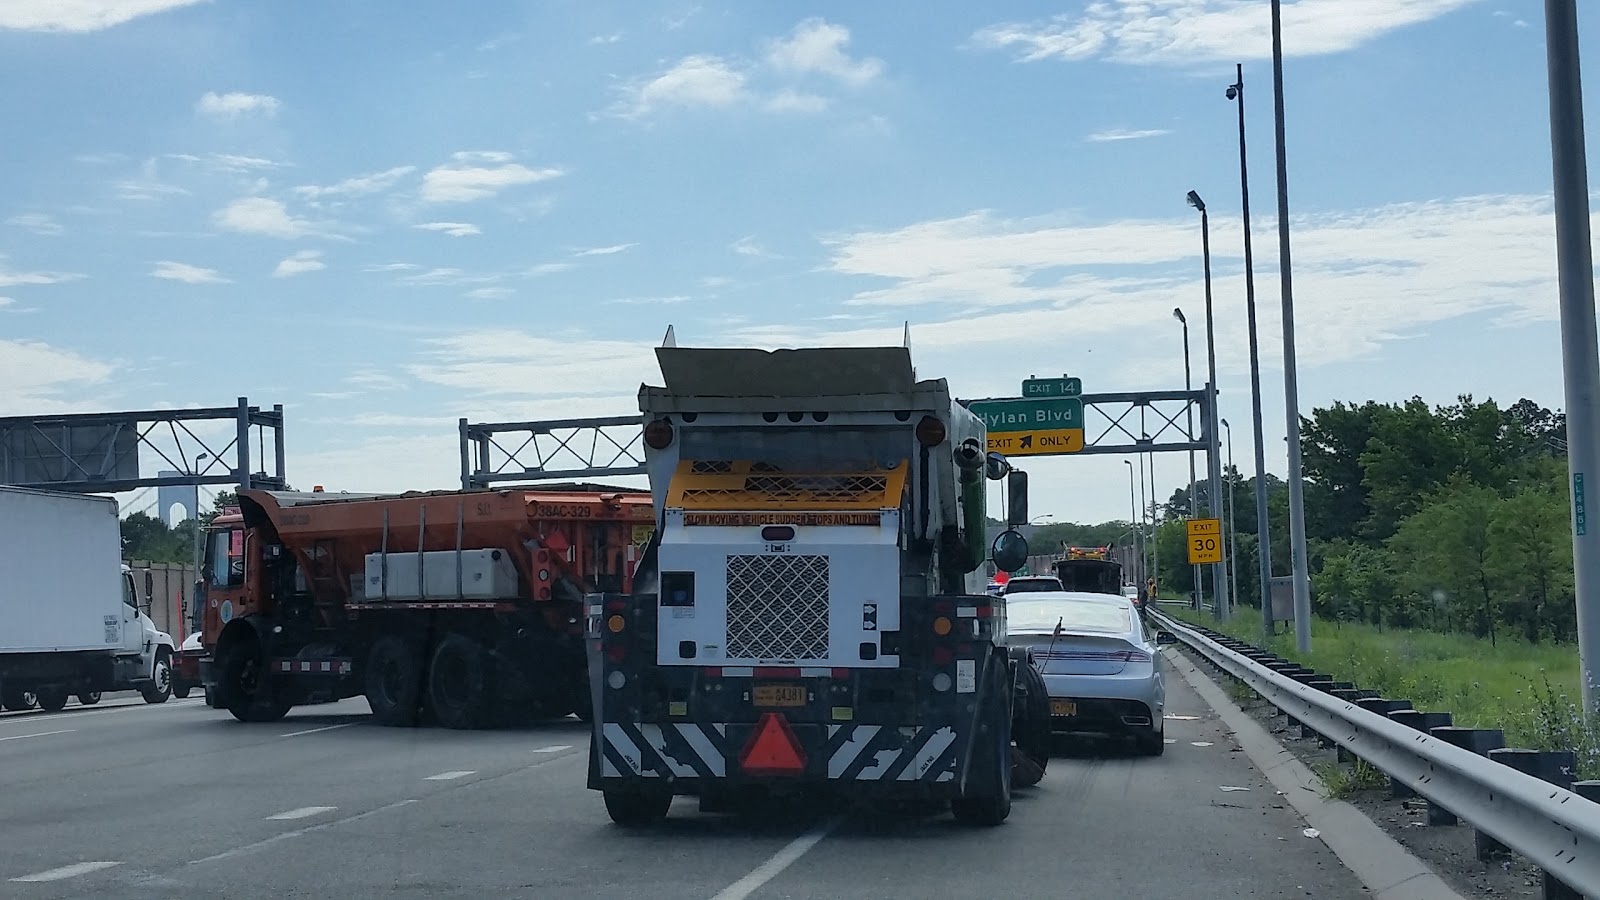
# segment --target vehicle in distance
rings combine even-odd
[[[1022,593],[1041,592],[1060,592],[1063,588],[1059,579],[1052,576],[1021,576],[1012,578],[1003,585],[1000,594],[1008,596]]]
[[[1007,604],[1008,634],[1014,646],[1028,646],[1045,682],[1050,702],[1053,733],[1094,733],[1131,736],[1139,753],[1154,756],[1163,753],[1165,689],[1158,645],[1176,640],[1169,632],[1159,632],[1152,641],[1130,599],[1118,595],[1081,592],[1040,592],[1010,599]]]

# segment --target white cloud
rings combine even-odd
[[[185,196],[190,193],[187,189],[164,181],[159,175],[157,159],[148,157],[141,165],[139,173],[133,177],[119,180],[113,186],[121,199],[142,201],[153,200],[167,196]]]
[[[331,196],[352,196],[376,193],[389,189],[402,178],[416,170],[415,166],[406,165],[351,177],[328,186],[308,185],[295,186],[292,191],[296,194],[312,201]]]
[[[573,263],[561,262],[551,262],[538,264],[528,268],[521,273],[525,277],[537,277],[562,272],[574,268]]]
[[[475,225],[470,223],[448,222],[431,222],[414,225],[413,228],[444,233],[454,237],[461,237],[481,234],[481,230]]]
[[[775,41],[769,45],[766,57],[768,64],[779,71],[802,73],[818,72],[855,86],[869,82],[881,74],[885,67],[883,61],[875,58],[851,59],[844,49],[851,39],[849,29],[814,17],[799,23],[788,38]]]
[[[7,220],[7,224],[25,229],[41,236],[58,236],[64,233],[64,228],[49,215],[40,213],[29,213],[14,216]]]
[[[310,221],[293,217],[282,202],[274,199],[259,197],[246,197],[233,202],[213,215],[213,222],[222,229],[248,234],[255,234],[288,239],[298,238],[318,234],[318,227]]]
[[[406,271],[421,268],[418,264],[402,262],[397,263],[375,264],[364,267],[362,271],[369,272]]]
[[[140,17],[197,4],[209,0],[8,0],[0,5],[0,29],[53,32],[83,33],[107,29]]]
[[[1115,142],[1164,136],[1171,133],[1168,129],[1146,129],[1142,130],[1120,129],[1108,129],[1095,132],[1087,136],[1086,140],[1090,142]]]
[[[667,70],[655,76],[628,86],[624,91],[624,99],[615,112],[625,118],[638,118],[667,107],[688,108],[701,107],[726,108],[747,98],[747,76],[724,59],[711,55],[692,55],[684,58]]]
[[[574,256],[581,257],[612,255],[623,252],[637,246],[637,243],[626,243],[614,245],[590,248],[577,251],[573,253]]]
[[[513,161],[511,154],[495,151],[463,151],[452,154],[452,162],[435,167],[424,175],[420,196],[424,202],[433,203],[465,202],[493,196],[505,188],[539,182],[559,177],[565,174],[562,169],[550,167],[535,170]]]
[[[315,250],[301,250],[280,261],[274,269],[273,277],[284,278],[325,269],[326,265],[321,260],[322,252]]]
[[[166,154],[168,158],[197,165],[217,171],[239,174],[268,169],[280,168],[283,164],[264,158],[233,154],[210,153],[205,156],[190,154]]]
[[[198,114],[220,119],[234,119],[246,114],[257,113],[267,117],[275,116],[281,105],[279,100],[269,95],[232,92],[220,95],[214,92],[207,92],[196,103],[195,109]]]
[[[682,303],[692,298],[686,295],[671,295],[665,296],[619,298],[605,301],[609,304],[628,305],[672,305]]]
[[[596,35],[590,38],[588,43],[592,45],[603,45],[614,44],[622,40],[623,36],[622,32],[613,32],[613,33],[601,35]]]
[[[1104,58],[1121,63],[1182,65],[1268,58],[1271,54],[1269,9],[1256,0],[1094,0],[1079,14],[1060,14],[1044,22],[995,24],[973,34],[973,43],[984,48],[1013,50],[1022,62],[1054,58],[1073,60]],[[1477,0],[1298,0],[1282,3],[1283,45],[1286,56],[1313,56],[1347,51],[1396,30],[1443,16]]]
[[[514,289],[503,287],[483,287],[468,291],[465,296],[470,299],[481,300],[493,300],[504,299],[515,294]]]
[[[7,386],[0,394],[0,415],[19,415],[62,412],[68,408],[61,395],[67,391],[105,383],[116,370],[112,364],[86,357],[73,351],[34,341],[0,340],[0,384]]]
[[[773,253],[761,244],[752,236],[745,236],[732,243],[729,249],[739,255],[763,258],[779,258],[777,254]]]
[[[188,284],[213,284],[230,283],[228,279],[224,278],[214,269],[200,267],[184,263],[171,261],[161,261],[156,263],[150,274],[151,277],[182,282]]]
[[[0,288],[27,285],[51,285],[81,279],[82,275],[70,273],[45,271],[14,271],[4,265],[4,256],[0,254]]]
[[[425,382],[483,395],[563,396],[595,395],[626,399],[642,381],[657,377],[653,353],[648,344],[545,332],[536,333],[495,331],[467,332],[425,341],[429,348],[423,362],[407,367],[410,374]]]
[[[829,100],[823,96],[784,89],[765,100],[763,105],[768,111],[781,113],[790,112],[808,114],[821,113],[829,107]]]

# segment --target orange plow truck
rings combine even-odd
[[[210,704],[246,722],[274,721],[294,706],[365,696],[377,721],[390,726],[432,722],[451,728],[485,728],[574,713],[591,716],[584,644],[584,594],[630,590],[636,552],[648,540],[654,516],[648,492],[588,485],[558,485],[538,490],[452,491],[382,495],[240,491],[238,514],[218,516],[208,528],[201,584],[203,647],[200,674]]]

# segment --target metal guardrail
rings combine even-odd
[[[1224,646],[1154,608],[1150,613],[1181,641],[1259,694],[1267,702],[1467,823],[1513,850],[1572,888],[1590,897],[1600,897],[1600,805],[1562,788],[1393,721],[1276,672]]]

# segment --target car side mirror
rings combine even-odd
[[[1158,645],[1176,644],[1178,640],[1176,635],[1169,631],[1161,630],[1157,632],[1156,641]]]
[[[1013,574],[1026,565],[1029,553],[1028,543],[1021,533],[1008,528],[997,536],[991,548],[991,557],[998,570]]]

